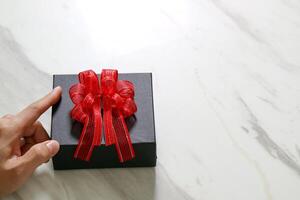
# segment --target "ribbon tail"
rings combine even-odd
[[[112,109],[110,108],[104,108],[103,114],[104,124],[105,141],[106,146],[108,146],[114,144],[115,144],[116,139],[115,138],[115,132],[112,121]]]
[[[74,158],[77,158],[82,160],[89,161],[91,156],[91,153],[94,148],[93,141],[93,132],[94,128],[92,116],[90,116],[86,118],[83,129],[82,130],[80,138],[74,154]]]
[[[120,113],[122,112],[118,112],[113,118],[112,120],[115,133],[117,139],[116,140],[115,146],[119,157],[120,162],[125,162],[125,161],[133,159],[135,157],[135,153],[133,148],[131,140],[126,123],[125,124],[124,116]]]
[[[102,122],[101,109],[101,105],[100,98],[96,98],[98,99],[95,99],[95,104],[93,105],[93,109],[94,127],[94,132],[93,145],[98,146],[102,145],[101,144],[102,134]]]
[[[74,154],[74,158],[77,158],[83,160],[89,161],[91,157],[93,150],[95,146],[99,146],[101,143],[102,127],[102,123],[100,105],[100,98],[96,98],[94,104],[93,103],[92,113],[89,114],[84,121],[85,121],[83,129],[76,149]]]

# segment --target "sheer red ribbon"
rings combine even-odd
[[[72,101],[75,105],[71,111],[71,117],[75,120],[83,124],[84,124],[76,150],[74,154],[74,158],[89,161],[95,146],[100,146],[102,138],[102,123],[104,126],[104,133],[106,146],[114,144],[119,158],[120,162],[124,162],[133,159],[135,155],[129,133],[124,119],[134,114],[138,110],[134,101],[134,86],[130,81],[124,80],[118,80],[118,71],[107,69],[102,71],[100,81],[98,78],[96,73],[91,70],[80,72],[78,76],[79,80],[79,83],[72,85],[69,91],[70,97]],[[101,110],[103,110],[103,120],[102,115]]]

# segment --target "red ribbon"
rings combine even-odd
[[[134,99],[134,86],[130,81],[124,80],[118,80],[118,71],[107,69],[102,71],[100,81],[99,81],[96,73],[91,70],[80,72],[78,76],[79,80],[79,84],[72,85],[69,91],[70,97],[74,104],[75,104],[71,112],[71,118],[84,124],[76,150],[74,154],[74,158],[89,161],[95,146],[100,146],[102,138],[102,124],[104,124],[104,128],[105,142],[106,146],[114,144],[119,158],[120,162],[124,162],[133,159],[135,155],[130,137],[124,118],[128,117],[136,112],[137,108]],[[103,121],[102,118],[101,109],[103,109]]]

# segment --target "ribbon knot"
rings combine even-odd
[[[104,125],[105,146],[115,144],[116,149],[120,162],[124,162],[133,159],[135,156],[129,133],[124,119],[134,114],[137,110],[137,109],[134,99],[134,86],[130,81],[124,80],[118,80],[118,70],[102,70],[100,81],[99,81],[96,73],[91,70],[80,72],[78,76],[80,82],[70,87],[69,91],[70,97],[72,101],[75,105],[71,111],[71,118],[84,124],[76,150],[73,157],[86,161],[90,160],[94,147],[101,145],[102,135],[102,122]],[[103,121],[102,119],[102,115],[101,110],[103,110]]]

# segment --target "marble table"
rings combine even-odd
[[[0,114],[15,113],[26,105],[48,92],[52,87],[52,74],[76,73],[88,68],[98,71],[110,67],[118,68],[120,72],[152,72],[154,80],[154,96],[158,159],[157,167],[151,168],[78,170],[68,171],[54,171],[50,162],[39,167],[27,183],[15,193],[3,199],[8,200],[28,199],[32,200],[55,199],[142,199],[149,200],[156,199],[263,200],[300,199],[300,11],[300,2],[296,0],[242,0],[238,1],[212,0],[112,0],[108,1],[90,0],[54,0],[36,1],[0,0]],[[50,110],[41,117],[42,124],[50,131]]]

